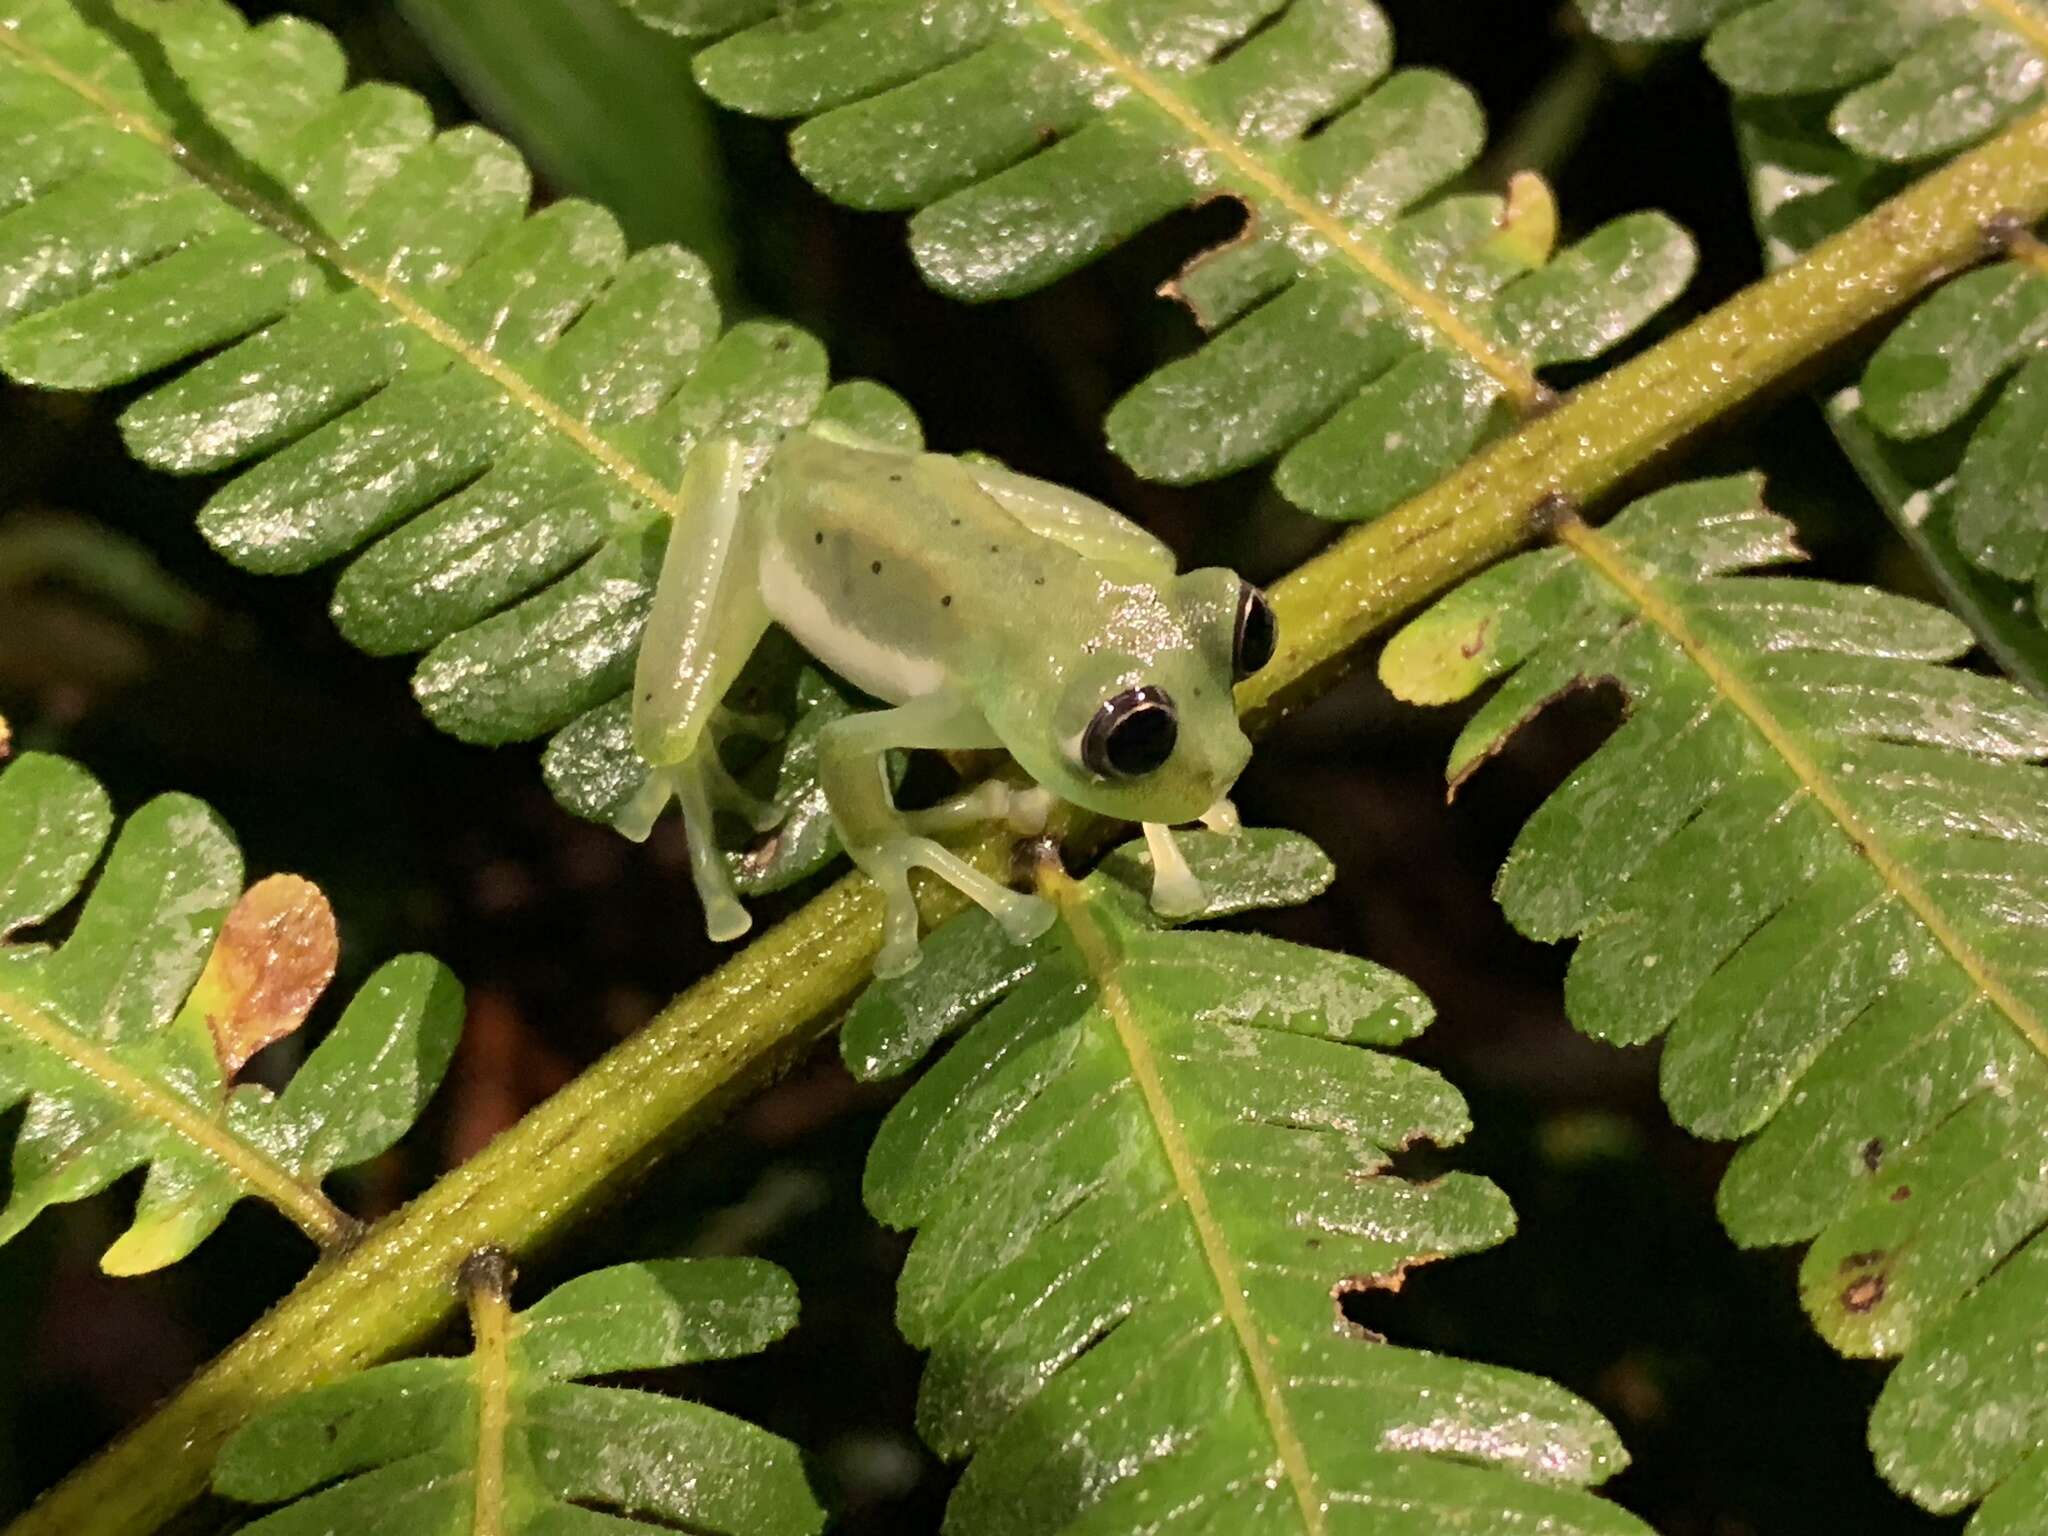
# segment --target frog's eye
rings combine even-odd
[[[1277,622],[1271,606],[1262,591],[1248,582],[1240,585],[1233,644],[1233,680],[1242,680],[1261,670],[1273,658],[1277,645]]]
[[[1147,686],[1127,690],[1112,697],[1098,709],[1082,736],[1081,755],[1084,766],[1102,777],[1131,778],[1148,774],[1162,767],[1173,754],[1178,734],[1177,712],[1171,699],[1162,689]]]

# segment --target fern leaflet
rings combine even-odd
[[[745,1422],[697,1404],[639,1390],[579,1384],[578,1379],[754,1353],[787,1332],[797,1317],[795,1289],[779,1269],[756,1259],[657,1261],[603,1269],[568,1282],[522,1313],[509,1308],[510,1266],[486,1253],[463,1267],[475,1349],[467,1359],[430,1358],[381,1365],[270,1407],[225,1444],[213,1471],[216,1491],[247,1503],[291,1502],[241,1528],[265,1536],[372,1530],[392,1536],[587,1536],[681,1528],[711,1536],[814,1536],[824,1523],[792,1445]]]
[[[1826,125],[1842,142],[1868,159],[1906,164],[1953,152],[2004,125],[2041,100],[2048,49],[2048,9],[2037,0],[1578,0],[1595,31],[1618,41],[1653,41],[1706,36],[1705,59],[1730,88],[1745,95],[1777,98],[1825,96],[1832,102]]]
[[[98,862],[114,822],[103,789],[69,760],[31,752],[0,773],[0,1105],[28,1104],[12,1149],[10,1198],[0,1213],[0,1242],[16,1234],[47,1206],[88,1197],[139,1166],[148,1169],[132,1224],[101,1259],[109,1273],[135,1274],[182,1259],[246,1196],[267,1200],[326,1248],[345,1242],[356,1226],[320,1189],[328,1172],[362,1163],[391,1146],[412,1123],[446,1069],[462,1019],[460,988],[442,966],[421,955],[391,961],[374,974],[280,1094],[232,1080],[254,1052],[296,1030],[331,978],[338,950],[333,915],[319,889],[293,876],[272,876],[241,893],[241,860],[227,832],[203,804],[182,795],[162,795],[127,820],[67,938],[53,946],[16,937],[69,906]]]
[[[1393,1151],[1420,1139],[1453,1143],[1469,1128],[1462,1099],[1435,1074],[1375,1049],[1411,1038],[1429,1021],[1428,1003],[1406,981],[1366,961],[1247,934],[1167,931],[1149,909],[1144,855],[1132,844],[1082,882],[1044,864],[1039,885],[1061,912],[1056,929],[1025,952],[998,950],[984,915],[972,912],[937,931],[917,972],[871,987],[851,1012],[842,1042],[864,1076],[901,1070],[943,1032],[967,1031],[891,1112],[870,1154],[866,1198],[882,1221],[919,1228],[899,1286],[899,1320],[907,1337],[933,1354],[920,1392],[919,1426],[942,1456],[973,1456],[949,1507],[947,1529],[970,1533],[1133,1532],[1172,1527],[1247,1532],[1642,1531],[1635,1519],[1585,1492],[1626,1460],[1610,1428],[1584,1403],[1542,1380],[1390,1345],[1343,1320],[1345,1291],[1398,1287],[1414,1265],[1498,1243],[1514,1220],[1498,1189],[1471,1174],[1414,1184],[1387,1171]],[[1320,851],[1292,835],[1246,833],[1238,843],[1207,833],[1186,840],[1215,912],[1306,899],[1331,877]]]
[[[1855,466],[1956,608],[2009,673],[2048,697],[2048,601],[2048,503],[2034,458],[2042,377],[2036,350],[2048,332],[2039,240],[2022,227],[1995,232],[2004,258],[1956,277],[1930,295],[1875,349],[1857,386],[1839,391],[1828,405],[1829,422]],[[1745,101],[1737,111],[1759,232],[1774,263],[1790,259],[1880,201],[1897,183],[1899,173],[1872,166],[1830,140],[1808,107]]]
[[[859,207],[914,208],[912,250],[934,285],[968,299],[1017,295],[1076,269],[1182,205],[1224,195],[1245,205],[1245,236],[1197,257],[1168,287],[1215,336],[1140,383],[1109,414],[1110,442],[1142,475],[1175,482],[1203,480],[1279,455],[1278,485],[1290,499],[1317,515],[1357,520],[1382,512],[1551,399],[1540,369],[1599,356],[1669,303],[1691,275],[1691,240],[1660,214],[1623,217],[1553,256],[1557,211],[1539,180],[1522,177],[1512,199],[1457,196],[1401,217],[1469,165],[1482,144],[1480,111],[1463,85],[1428,70],[1389,71],[1393,43],[1382,13],[1359,0],[941,0],[873,0],[779,8],[769,0],[629,0],[649,22],[699,37],[744,28],[699,55],[698,78],[717,100],[757,115],[810,118],[791,137],[797,165],[828,194]]]
[[[1505,676],[1456,743],[1448,772],[1458,785],[1550,698],[1611,678],[1629,698],[1630,719],[1528,822],[1502,871],[1497,893],[1511,921],[1534,938],[1580,937],[1565,987],[1569,1014],[1590,1035],[1628,1045],[1665,1035],[1662,1086],[1675,1118],[1704,1137],[1751,1137],[1730,1165],[1718,1201],[1725,1225],[1745,1245],[1809,1241],[1799,1281],[1808,1312],[1841,1352],[1902,1359],[1875,1408],[1870,1437],[1886,1477],[1929,1509],[1956,1510],[1980,1501],[1975,1536],[2035,1529],[2048,1481],[2048,1357],[2036,1346],[2048,1288],[2048,815],[2048,709],[2014,684],[1937,666],[1969,649],[1968,630],[1945,612],[1876,591],[1732,573],[1797,557],[1788,525],[1763,510],[1754,478],[1681,486],[1636,504],[1601,532],[1565,516],[1557,547],[1514,559],[1470,582],[1405,629],[1385,652],[1382,675],[1403,698],[1443,702]]]
[[[429,717],[464,740],[498,743],[552,734],[548,780],[572,810],[606,817],[637,785],[638,761],[618,753],[626,690],[689,448],[712,431],[740,438],[760,461],[786,429],[821,415],[885,439],[916,439],[908,407],[874,384],[829,385],[820,345],[791,326],[750,322],[723,332],[702,262],[668,245],[630,255],[609,213],[568,199],[529,217],[530,174],[508,145],[473,126],[438,134],[418,97],[378,84],[343,87],[344,62],[330,34],[291,17],[252,27],[219,0],[0,0],[0,371],[25,383],[99,389],[191,365],[142,396],[121,417],[125,440],[144,462],[179,473],[237,471],[200,514],[201,531],[233,562],[259,572],[301,571],[356,553],[336,585],[333,615],[351,641],[380,655],[425,651],[413,685]],[[746,872],[756,884],[796,878],[783,842]],[[763,681],[765,693],[793,694],[787,674]]]

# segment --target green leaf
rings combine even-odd
[[[873,983],[856,1000],[840,1030],[841,1053],[853,1075],[864,1080],[886,1079],[909,1070],[937,1044],[1061,953],[1051,935],[1030,946],[1017,946],[982,909],[975,908],[957,915],[924,940],[924,959],[910,972]],[[1310,839],[1279,829],[1247,829],[1235,835],[1207,832],[1174,834],[1183,856],[1202,887],[1204,906],[1178,922],[1305,903],[1326,889],[1336,874],[1327,856]],[[1168,922],[1150,909],[1152,863],[1142,838],[1114,850],[1102,860],[1095,878],[1103,899],[1118,899],[1128,921],[1160,927]]]
[[[1707,36],[1705,59],[1733,91],[1757,97],[1828,97],[1833,103],[1828,126],[1851,150],[1872,160],[1909,163],[1951,153],[1986,136],[2040,102],[2048,61],[2048,10],[2036,0],[1579,0],[1580,9],[1596,32],[1615,41],[1643,42]]]
[[[627,0],[651,24],[690,35],[724,37],[698,56],[698,77],[713,98],[757,116],[806,118],[790,140],[798,167],[827,194],[859,208],[912,209],[911,249],[939,289],[976,301],[1025,293],[1078,269],[1184,205],[1227,196],[1245,208],[1245,235],[1195,258],[1168,288],[1215,336],[1134,388],[1108,416],[1110,443],[1141,475],[1180,483],[1278,458],[1280,489],[1311,513],[1345,520],[1375,516],[1550,401],[1540,369],[1602,355],[1677,296],[1695,264],[1691,239],[1659,214],[1619,219],[1552,259],[1548,239],[1508,230],[1501,198],[1461,198],[1403,216],[1470,166],[1482,144],[1479,108],[1463,85],[1429,70],[1389,72],[1393,41],[1381,12],[1356,0],[1108,0],[1103,3],[886,0],[793,8],[707,0]]]
[[[208,1235],[237,1201],[252,1196],[270,1202],[326,1248],[345,1242],[355,1226],[320,1190],[325,1175],[383,1152],[412,1124],[445,1071],[462,1019],[461,990],[441,965],[420,955],[393,960],[373,975],[280,1095],[232,1079],[253,1052],[298,1028],[333,972],[334,919],[318,889],[293,877],[273,877],[241,893],[241,860],[225,829],[199,801],[168,794],[148,803],[125,823],[68,936],[60,944],[0,943],[0,1106],[28,1105],[13,1146],[9,1201],[0,1212],[0,1242],[18,1233],[47,1206],[88,1197],[137,1167],[148,1169],[132,1225],[101,1260],[109,1273],[137,1273],[177,1261]],[[28,753],[0,774],[0,921],[9,930],[52,916],[78,894],[113,826],[103,791],[82,769],[62,759]]]
[[[0,371],[21,381],[68,389],[103,388],[163,373],[121,416],[130,449],[159,469],[228,476],[200,514],[200,530],[230,559],[251,571],[294,572],[349,559],[335,586],[334,618],[351,641],[379,655],[426,651],[414,685],[431,718],[464,738],[492,743],[552,736],[624,697],[687,453],[712,433],[741,438],[756,468],[782,433],[819,415],[915,442],[909,409],[875,384],[829,386],[822,348],[794,327],[749,323],[722,333],[704,261],[671,245],[631,254],[612,214],[569,198],[529,214],[530,173],[508,145],[474,126],[436,133],[424,102],[380,83],[344,87],[342,59],[328,33],[288,17],[251,27],[221,0],[0,0],[0,153],[11,170],[0,192]],[[496,27],[487,42],[510,49],[516,35]]]
[[[937,930],[912,977],[874,985],[849,1022],[875,1035],[878,1016],[921,1045],[965,1023],[967,1033],[915,1083],[885,1121],[867,1164],[867,1203],[884,1222],[919,1228],[900,1281],[898,1318],[909,1340],[932,1353],[918,1401],[920,1429],[942,1456],[971,1459],[948,1509],[947,1529],[1015,1535],[1156,1530],[1167,1512],[1215,1531],[1429,1533],[1450,1529],[1641,1532],[1633,1518],[1584,1492],[1626,1460],[1611,1430],[1589,1407],[1546,1381],[1390,1345],[1345,1321],[1339,1303],[1347,1290],[1396,1289],[1413,1266],[1499,1242],[1514,1220],[1498,1189],[1466,1173],[1415,1184],[1389,1171],[1393,1152],[1422,1138],[1449,1145],[1469,1127],[1462,1099],[1434,1073],[1373,1048],[1408,1039],[1428,1022],[1429,1005],[1409,983],[1370,962],[1247,934],[1165,930],[1125,879],[1140,872],[1130,848],[1083,882],[1041,873],[1061,921],[1023,960],[997,970],[972,913]],[[1267,899],[1304,899],[1324,877],[1301,840],[1281,835],[1261,849],[1206,845],[1207,880]]]
[[[1683,486],[1636,503],[1601,532],[1566,518],[1557,548],[1508,561],[1416,621],[1387,647],[1381,673],[1397,694],[1448,698],[1503,677],[1453,750],[1454,781],[1559,691],[1606,678],[1628,697],[1630,718],[1529,820],[1502,870],[1497,893],[1511,921],[1534,938],[1580,938],[1566,982],[1567,1011],[1582,1030],[1620,1044],[1664,1036],[1663,1093],[1677,1120],[1705,1137],[1747,1138],[1723,1181],[1719,1209],[1732,1235],[1745,1244],[1808,1242],[1801,1292],[1818,1329],[1842,1352],[1903,1359],[1872,1420],[1872,1444],[1888,1478],[1931,1509],[1984,1504],[1972,1531],[2009,1531],[2048,1462],[2040,1351],[2010,1347],[2010,1309],[2048,1307],[2048,812],[2048,706],[2012,683],[1938,666],[1968,649],[1969,632],[1947,613],[1881,592],[1737,572],[1795,554],[1788,527],[1761,508],[1756,480]],[[1499,640],[1468,661],[1461,649],[1491,613]],[[1517,613],[1533,601],[1546,617],[1540,632]]]
[[[1871,427],[1854,391],[1844,391],[1828,404],[1829,424],[1860,476],[1880,500],[1898,532],[1936,582],[1948,606],[1968,623],[1982,646],[2004,672],[2041,697],[2048,698],[2048,632],[2036,619],[2026,591],[1975,566],[1957,545],[1952,526],[1953,512],[1943,482],[1951,478],[1953,462],[1951,445],[1939,441],[1911,443],[1892,442]]]
[[[464,1270],[475,1346],[467,1359],[422,1359],[383,1365],[288,1400],[246,1423],[224,1446],[213,1470],[216,1491],[246,1503],[288,1503],[241,1528],[265,1536],[362,1529],[398,1536],[588,1532],[681,1528],[721,1536],[810,1536],[824,1525],[794,1446],[745,1422],[689,1402],[631,1389],[575,1384],[580,1377],[667,1367],[757,1352],[789,1330],[798,1314],[794,1286],[774,1266],[752,1259],[654,1261],[597,1271],[565,1284],[523,1313],[509,1310],[509,1269],[487,1254]]]
[[[1966,272],[1934,290],[1874,351],[1857,386],[1828,405],[1829,423],[1851,461],[1935,583],[2006,672],[2048,698],[2048,631],[2042,628],[2042,578],[2048,563],[2048,507],[2029,468],[2040,407],[2038,347],[2048,335],[2048,285],[2034,237],[2012,228],[2003,235],[2014,257]],[[1830,139],[1808,108],[1743,104],[1737,116],[1758,225],[1774,264],[1791,259],[1873,205],[1896,180],[1892,172],[1876,172]]]
[[[635,246],[674,241],[704,257],[725,287],[732,261],[717,147],[708,108],[691,80],[688,49],[648,37],[616,0],[525,0],[512,10],[474,0],[401,0],[400,11],[479,110],[525,150],[537,168],[556,186],[609,208]]]

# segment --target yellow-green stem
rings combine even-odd
[[[498,1251],[492,1249],[465,1262],[459,1275],[471,1326],[477,1402],[476,1457],[472,1503],[471,1536],[505,1536],[506,1448],[511,1426],[511,1342],[519,1324],[510,1307],[511,1268]]]
[[[849,876],[771,930],[471,1160],[369,1233],[345,1257],[322,1264],[291,1295],[143,1423],[73,1475],[9,1528],[12,1536],[145,1536],[203,1490],[218,1445],[253,1408],[407,1349],[440,1324],[458,1303],[449,1275],[479,1247],[529,1251],[820,1037],[828,1020],[865,980],[879,941],[880,902],[865,881]],[[1277,659],[1240,693],[1256,724],[1320,690],[1359,642],[1466,573],[1527,541],[1555,496],[1585,505],[1661,456],[1684,436],[1857,331],[1982,250],[1985,228],[2002,213],[2030,224],[2048,214],[2048,111],[2040,111],[1927,178],[1814,251],[1571,397],[1386,518],[1351,533],[1273,588],[1284,641]],[[992,835],[975,846],[984,868],[1007,861],[1008,845]]]

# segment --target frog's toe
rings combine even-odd
[[[612,816],[613,828],[629,840],[637,843],[645,841],[676,791],[673,772],[659,767],[651,770],[646,781]]]
[[[730,812],[749,824],[756,833],[765,833],[780,825],[787,815],[787,809],[750,791],[734,777],[713,754],[707,754],[703,767],[705,789],[711,807]]]
[[[1186,862],[1169,827],[1156,823],[1144,823],[1143,829],[1154,871],[1150,905],[1156,913],[1169,918],[1186,918],[1200,913],[1207,903],[1206,892]]]
[[[991,914],[1013,943],[1026,946],[1041,937],[1052,927],[1057,915],[1053,904],[1035,895],[1012,893],[1014,900]]]
[[[726,943],[742,937],[752,926],[750,915],[736,898],[728,891],[709,891],[700,888],[699,894],[704,910],[707,935],[713,942]]]
[[[1010,831],[1023,836],[1036,836],[1043,833],[1048,823],[1055,799],[1051,792],[1041,786],[1033,785],[1027,788],[1011,792],[1007,806],[1006,823]]]
[[[885,942],[877,954],[874,966],[875,978],[885,980],[902,976],[915,969],[923,958],[920,944],[914,939],[907,943]]]

